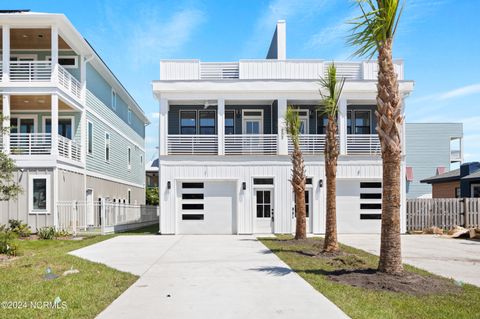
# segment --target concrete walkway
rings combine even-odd
[[[100,314],[98,318],[235,318],[348,318],[340,309],[313,288],[253,237],[249,236],[121,236],[72,252],[76,256],[105,264],[117,269],[139,275],[140,279]]]
[[[432,235],[402,235],[402,259],[406,263],[433,273],[439,275],[475,285],[480,286],[480,241],[473,241],[461,239],[453,239]],[[347,245],[361,249],[377,255],[379,254],[380,246],[380,235],[339,235],[339,241]]]

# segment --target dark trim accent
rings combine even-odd
[[[306,184],[309,185],[313,185],[313,178],[306,178]]]
[[[360,219],[363,220],[381,220],[381,214],[360,214]]]
[[[204,220],[204,214],[182,214],[182,220]]]
[[[378,209],[378,210],[382,208],[381,205],[383,204],[379,203],[363,203],[361,204],[360,205],[360,209],[364,210],[373,209]]]
[[[254,178],[253,183],[255,185],[273,185],[274,183],[274,179],[272,178]]]
[[[360,188],[382,188],[382,183],[380,182],[361,182],[360,184]]]
[[[382,198],[382,194],[380,193],[361,193],[360,196],[361,199],[380,199]]]
[[[182,204],[182,210],[202,210],[204,209],[204,205],[203,203],[201,204],[195,203],[197,204]]]
[[[193,188],[198,189],[203,189],[204,187],[204,183],[200,182],[185,182],[183,183],[182,184],[182,188],[185,189],[189,189]]]
[[[204,194],[202,193],[193,193],[195,194],[187,193],[183,193],[182,195],[182,199],[186,200],[195,199],[204,199]]]

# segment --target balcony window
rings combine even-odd
[[[93,154],[93,124],[92,122],[88,122],[88,131],[87,136],[88,140],[87,144],[88,150],[88,154]]]
[[[58,134],[69,139],[72,139],[72,119],[70,118],[60,118],[58,121]],[[45,120],[45,133],[51,133],[51,119],[49,118]]]
[[[117,95],[115,91],[115,90],[112,89],[111,94],[111,106],[113,110],[116,110],[117,104]]]
[[[110,158],[110,135],[109,133],[105,133],[105,161],[108,162],[109,162]]]
[[[225,114],[225,133],[226,135],[230,135],[235,134],[235,112],[233,111],[226,111]]]
[[[317,111],[317,134],[326,134],[326,130],[328,123],[328,116],[325,114],[323,114],[323,111]]]
[[[78,68],[78,57],[76,56],[59,56],[58,59],[58,64],[62,66],[67,69],[70,68]],[[51,57],[49,55],[46,60],[51,61]]]
[[[127,158],[128,166],[128,170],[131,170],[131,149],[132,148],[128,147],[127,152]]]
[[[214,135],[216,130],[216,115],[215,111],[209,111],[205,110],[203,111],[199,111],[199,134],[204,135]]]
[[[370,134],[371,132],[371,112],[369,111],[355,111],[355,121],[354,119],[355,127],[355,134]]]
[[[181,111],[180,114],[180,134],[196,134],[196,111]]]
[[[347,111],[347,134],[352,134],[352,111]]]
[[[132,112],[130,108],[128,110],[128,124],[131,124],[132,122]]]

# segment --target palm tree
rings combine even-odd
[[[339,148],[337,138],[337,132],[338,102],[343,89],[344,79],[338,81],[336,75],[336,66],[333,64],[328,67],[326,76],[320,80],[321,89],[320,94],[322,98],[323,110],[323,114],[328,117],[328,121],[326,130],[325,155],[325,171],[326,175],[327,201],[326,226],[325,231],[325,239],[323,249],[324,252],[334,252],[339,250],[337,238],[336,207],[336,181],[337,161],[339,153]],[[322,93],[322,89],[328,93],[326,94]]]
[[[306,239],[306,217],[305,194],[306,185],[305,168],[303,155],[300,149],[300,143],[299,139],[301,126],[301,123],[298,112],[290,106],[288,106],[285,118],[288,133],[292,139],[293,147],[293,153],[291,154],[292,166],[292,176],[291,183],[295,194],[296,214],[296,228],[295,239]]]
[[[378,267],[379,271],[391,274],[397,274],[403,271],[401,258],[400,217],[401,153],[402,146],[401,133],[404,119],[402,114],[401,103],[398,83],[392,59],[392,50],[394,38],[403,9],[399,4],[399,0],[358,0],[358,4],[363,14],[353,21],[352,33],[349,38],[348,43],[359,48],[353,54],[359,56],[367,56],[371,58],[377,53],[378,59],[377,110],[376,108],[377,125],[376,129],[380,139],[382,156],[383,172],[383,182],[381,236],[380,258]]]

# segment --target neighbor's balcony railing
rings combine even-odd
[[[304,155],[309,155],[324,154],[325,142],[326,137],[325,134],[304,134],[299,136],[300,148]],[[293,143],[290,136],[288,142],[288,151],[290,155],[293,151]]]
[[[68,72],[65,68],[58,64],[57,74],[55,78],[55,71],[50,61],[12,61],[10,64],[9,74],[10,82],[16,83],[21,82],[35,83],[42,82],[51,82],[53,81],[76,99],[80,100],[82,96],[82,87],[80,82]],[[2,73],[1,70],[4,68],[0,68],[0,74]]]
[[[13,155],[52,155],[52,135],[49,133],[10,133],[10,153]],[[74,141],[59,135],[58,138],[58,152],[59,156],[79,162],[81,161],[81,145]]]
[[[277,134],[244,134],[240,135],[225,135],[225,155],[273,155],[277,154],[278,147],[277,146],[278,142],[278,138]]]
[[[168,135],[168,154],[175,155],[196,155],[194,154],[203,155],[213,155],[218,154],[218,139],[217,135]]]
[[[381,147],[379,139],[377,134],[347,134],[347,155],[377,155],[381,153]]]

